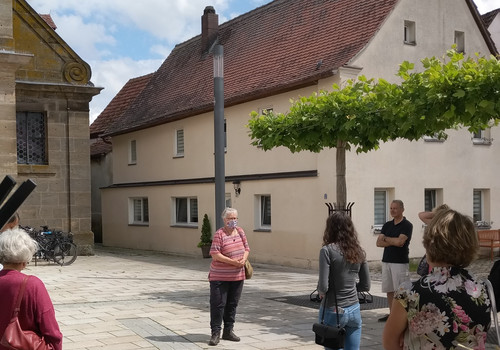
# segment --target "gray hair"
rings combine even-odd
[[[11,263],[15,264],[29,262],[38,248],[38,244],[35,240],[31,238],[27,232],[19,228],[14,228],[4,231],[0,236],[0,263],[4,264]]]
[[[404,209],[404,205],[403,201],[398,199],[395,199],[391,202],[393,203],[397,203],[401,209]]]
[[[228,207],[226,207],[222,213],[221,215],[222,219],[224,219],[229,215],[227,214],[234,213],[237,215],[238,211],[236,209]]]

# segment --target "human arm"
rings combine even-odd
[[[385,350],[399,350],[403,349],[404,341],[404,335],[405,331],[408,326],[407,312],[402,305],[398,300],[394,300],[392,306],[390,314],[383,331],[383,346]]]
[[[356,288],[358,292],[365,292],[370,290],[371,284],[371,280],[370,280],[368,264],[365,261],[361,264],[359,274],[359,281],[356,285]]]
[[[425,212],[420,212],[419,211],[418,216],[423,223],[427,225],[430,223],[435,214],[434,212],[429,212],[423,211]]]
[[[214,260],[221,262],[238,267],[243,267],[246,259],[242,261],[241,259],[236,260],[228,257],[220,253],[212,253],[211,255]],[[248,256],[248,254],[249,253],[245,252],[245,255]]]
[[[329,285],[328,287],[330,268],[330,257],[327,248],[323,247],[320,251],[319,258],[319,276],[317,289],[319,295],[322,299],[328,290]]]
[[[36,323],[40,331],[41,335],[45,338],[46,342],[52,345],[54,350],[62,350],[62,344],[63,336],[61,332],[55,316],[55,311],[51,300],[47,290],[42,281],[35,277],[30,277],[29,283],[33,283],[32,291],[32,297],[35,298],[36,312],[35,310]]]
[[[381,233],[378,237],[376,243],[377,247],[386,247],[391,246],[402,247],[408,239],[408,236],[404,234],[401,234],[397,237],[388,237]]]

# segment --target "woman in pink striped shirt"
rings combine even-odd
[[[226,208],[222,214],[224,226],[216,231],[214,235],[210,252],[212,259],[209,273],[210,289],[211,338],[208,344],[214,346],[219,343],[222,326],[224,322],[224,329],[222,335],[222,339],[232,341],[240,341],[240,338],[236,336],[233,330],[235,320],[236,310],[241,294],[245,278],[245,271],[244,266],[250,250],[245,234],[242,228],[237,225],[238,213],[236,209],[232,208]]]

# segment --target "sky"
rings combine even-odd
[[[101,93],[93,98],[90,104],[90,124],[94,121],[129,79],[151,73],[157,70],[175,46],[201,33],[201,17],[206,6],[213,6],[219,17],[220,24],[272,1],[269,0],[99,0],[26,0],[40,14],[50,14],[57,27],[56,32],[92,69],[91,81],[95,86],[104,88]],[[484,14],[499,7],[498,0],[475,0],[479,13]]]

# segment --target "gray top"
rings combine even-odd
[[[347,307],[355,304],[359,302],[357,294],[358,291],[369,291],[370,287],[370,283],[369,270],[366,261],[360,264],[353,264],[346,261],[337,246],[334,243],[321,247],[319,259],[319,271],[318,292],[321,294],[326,294],[327,303],[327,307],[331,307],[335,305],[335,297],[333,291],[333,285],[335,288],[337,301],[339,307]]]

